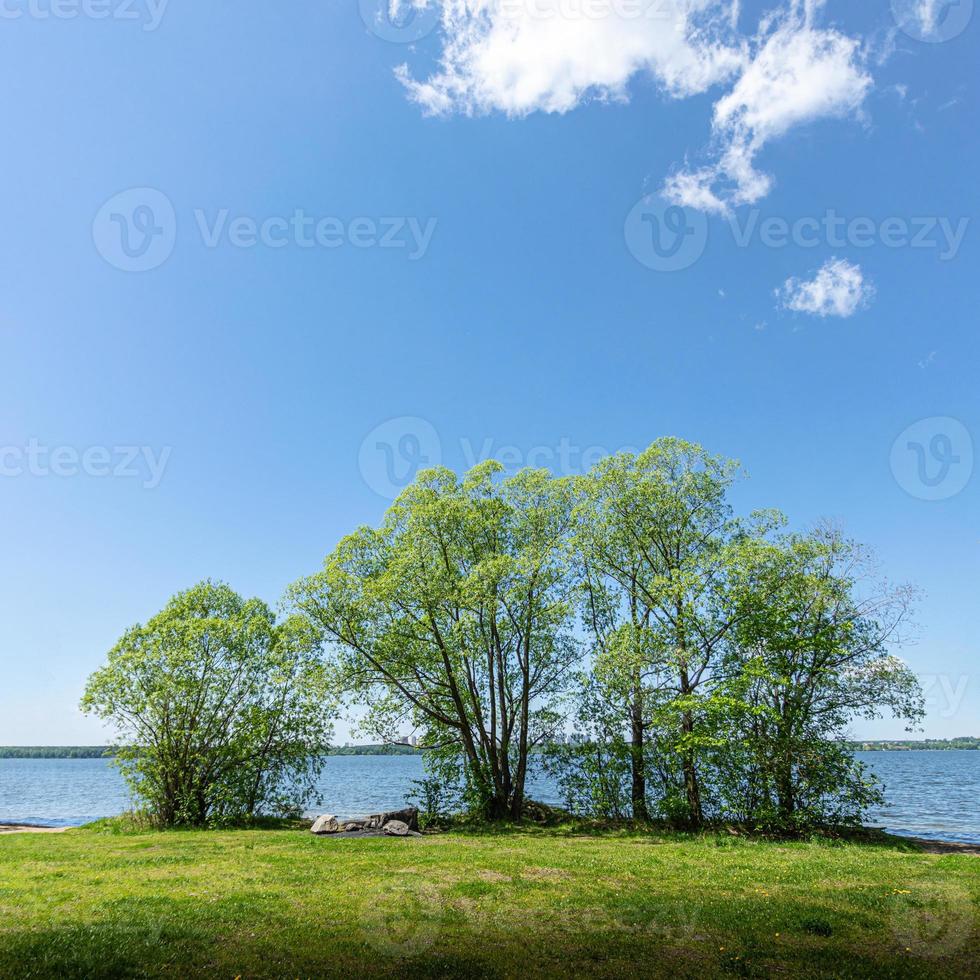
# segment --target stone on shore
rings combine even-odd
[[[336,816],[332,814],[326,814],[318,817],[314,822],[311,828],[311,833],[318,835],[323,835],[336,833],[341,829]]]
[[[415,807],[407,807],[402,809],[394,811],[390,811],[379,814],[375,814],[369,817],[369,825],[373,825],[379,828],[383,828],[385,824],[391,821],[400,821],[406,824],[411,831],[419,831],[418,814],[418,809]]]
[[[394,836],[398,837],[419,836],[418,811],[414,806],[398,810],[370,815],[365,819],[338,818],[335,814],[325,814],[316,818],[311,828],[312,833],[319,836],[332,835],[379,836]]]

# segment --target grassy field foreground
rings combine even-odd
[[[0,977],[162,977],[453,976],[747,976],[976,977],[980,953],[980,857],[926,855],[899,844],[768,843],[721,836],[695,838],[643,835],[591,836],[551,830],[514,831],[489,835],[448,834],[417,839],[320,840],[301,830],[110,834],[84,828],[55,836],[10,836],[0,839]]]

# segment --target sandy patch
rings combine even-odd
[[[20,824],[0,824],[0,834],[21,833],[61,833],[67,831],[69,827],[44,827],[32,825]]]
[[[934,854],[966,854],[980,856],[980,845],[932,840],[916,838],[910,838],[926,852]]]

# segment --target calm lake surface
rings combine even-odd
[[[869,822],[900,834],[980,844],[980,751],[911,751],[857,753],[883,781],[890,805],[870,816]],[[123,781],[107,759],[0,759],[0,822],[19,822],[58,826],[73,826],[122,812],[131,806]],[[414,780],[422,775],[421,756],[333,756],[327,759],[320,787],[324,801],[323,809],[349,817],[402,806]],[[546,780],[536,780],[530,787],[530,795],[545,802],[558,802],[554,789]]]

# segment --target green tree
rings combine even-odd
[[[571,510],[571,487],[543,470],[527,470],[500,480],[501,464],[486,461],[460,479],[446,469],[425,470],[396,500],[378,529],[362,528],[342,541],[317,574],[294,585],[291,595],[297,606],[322,632],[349,691],[366,709],[365,728],[388,740],[406,722],[423,729],[428,765],[451,770],[462,762],[469,793],[490,818],[521,818],[531,749],[549,736],[559,720],[553,708],[579,652],[572,636],[574,609],[566,546]]]
[[[743,717],[747,728],[732,727],[731,738],[750,747],[742,771],[742,786],[753,787],[754,804],[747,809],[787,828],[859,816],[863,806],[877,799],[870,782],[843,741],[854,718],[874,718],[888,712],[914,726],[923,716],[923,700],[917,677],[890,649],[904,638],[914,594],[909,586],[896,587],[879,581],[867,551],[826,525],[809,535],[791,535],[774,542],[757,542],[751,560],[746,562],[733,588],[732,603],[742,609],[728,669],[748,710]]]
[[[630,733],[633,813],[637,818],[646,819],[647,747],[654,727],[659,742],[672,733],[668,745],[677,753],[683,785],[683,822],[700,827],[705,817],[698,763],[707,733],[697,723],[708,705],[710,675],[739,613],[725,601],[728,567],[737,560],[745,530],[732,516],[726,495],[739,467],[733,461],[710,455],[700,445],[665,437],[637,456],[624,452],[603,460],[580,482],[574,547],[581,563],[584,592],[584,618],[593,644],[597,676],[623,705]]]
[[[278,624],[271,610],[258,599],[244,600],[225,585],[205,581],[173,597],[157,616],[128,630],[108,655],[108,663],[90,677],[80,706],[113,726],[120,744],[115,756],[135,796],[159,823],[166,826],[216,824],[298,809],[311,795],[330,733],[331,698],[326,673],[319,659],[315,634],[299,616]]]

